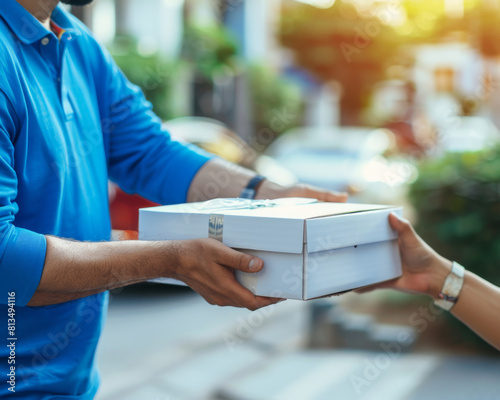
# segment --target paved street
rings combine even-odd
[[[469,356],[453,356],[442,354],[396,354],[391,356],[383,352],[366,352],[346,350],[306,350],[308,319],[308,303],[288,301],[254,313],[237,309],[211,307],[196,295],[177,291],[173,293],[156,289],[147,295],[132,290],[112,297],[108,321],[101,344],[99,356],[103,383],[97,400],[314,400],[339,399],[383,400],[458,399],[498,400],[500,391],[500,358],[492,358]]]

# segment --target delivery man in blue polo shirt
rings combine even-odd
[[[139,89],[127,81],[108,54],[94,39],[86,27],[60,7],[57,0],[2,0],[0,10],[0,330],[12,340],[0,346],[1,398],[44,399],[92,399],[97,391],[99,379],[95,364],[95,351],[106,314],[108,290],[157,277],[174,277],[185,282],[212,304],[256,309],[274,303],[276,299],[257,297],[236,282],[230,268],[256,273],[264,266],[261,260],[235,251],[214,240],[110,243],[110,218],[108,208],[108,177],[125,190],[164,204],[206,200],[215,197],[237,197],[250,182],[258,198],[270,198],[292,196],[313,197],[328,201],[344,201],[346,196],[299,185],[287,188],[254,177],[253,173],[171,140]],[[86,5],[91,0],[65,0],[68,4]]]

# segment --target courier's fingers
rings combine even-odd
[[[343,202],[347,201],[348,197],[347,193],[337,192],[321,189],[311,186],[305,186],[302,196],[304,197],[315,198],[321,201],[328,202]]]
[[[348,195],[347,193],[337,192],[327,192],[325,196],[325,200],[323,201],[330,202],[346,202],[348,199]]]
[[[272,298],[266,297],[256,296],[250,291],[242,286],[233,278],[232,282],[227,282],[225,286],[226,295],[227,301],[224,305],[233,306],[237,303],[237,306],[246,308],[252,311],[274,304],[280,301],[281,299]]]

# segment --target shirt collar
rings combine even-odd
[[[26,44],[31,44],[40,40],[51,33],[37,19],[15,0],[2,0],[2,5],[0,8],[0,15],[9,26],[13,33],[18,37],[20,41]],[[57,25],[66,31],[71,32],[74,30],[73,25],[63,9],[59,4],[54,10],[51,17]]]

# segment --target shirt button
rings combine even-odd
[[[47,45],[49,42],[49,38],[46,37],[42,39],[41,42],[42,45]]]

